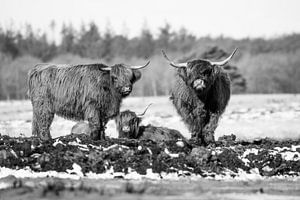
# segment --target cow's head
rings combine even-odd
[[[116,122],[116,127],[119,134],[119,138],[123,138],[136,139],[138,138],[139,130],[139,126],[142,120],[143,115],[144,115],[151,104],[149,104],[146,108],[143,113],[139,114],[136,114],[136,113],[129,110],[126,110],[122,112],[117,116],[115,120]]]
[[[173,62],[169,59],[164,51],[162,51],[163,55],[168,61],[171,66],[177,68],[179,68],[179,74],[186,83],[187,84],[195,90],[200,92],[208,90],[210,87],[214,82],[216,76],[222,67],[222,66],[226,65],[233,56],[237,50],[236,48],[231,54],[231,55],[224,60],[223,61],[215,62],[209,60],[203,59],[198,59],[186,62],[187,63],[175,63]]]
[[[124,97],[128,96],[131,93],[132,89],[132,85],[141,78],[141,72],[137,69],[141,69],[147,66],[150,62],[150,61],[145,64],[146,65],[138,66],[128,66],[124,64],[117,64],[110,67],[101,68],[101,70],[107,71],[111,72],[110,73],[111,82],[114,88]]]

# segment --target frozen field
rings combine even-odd
[[[269,137],[278,139],[289,138],[300,138],[300,95],[233,95],[225,113],[216,132],[216,138],[222,135],[229,134],[235,134],[240,139],[252,139],[262,137]],[[130,109],[140,114],[150,102],[153,104],[148,110],[144,117],[143,124],[152,124],[158,126],[164,126],[181,131],[185,136],[189,138],[190,134],[178,115],[167,97],[130,97],[124,100],[121,110]],[[30,101],[4,101],[0,103],[0,133],[12,136],[18,136],[22,135],[31,136],[31,127],[32,109]],[[69,134],[71,129],[75,122],[66,120],[59,117],[55,117],[51,130],[52,137],[56,137]],[[107,126],[106,134],[111,137],[117,137],[114,121],[110,121]]]
[[[131,179],[121,179],[113,178],[100,180],[86,177],[81,179],[60,179],[51,177],[45,178],[28,178],[23,171],[13,171],[12,176],[7,176],[8,174],[3,167],[0,171],[0,188],[8,188],[0,191],[0,199],[52,199],[56,198],[67,199],[93,199],[101,197],[105,199],[243,199],[247,200],[258,199],[299,199],[299,176],[293,177],[262,177],[252,171],[244,177],[216,179],[210,178],[198,178],[194,180],[187,177],[175,179],[148,179],[135,180]],[[227,134],[235,134],[238,139],[250,139],[265,137],[280,139],[293,138],[300,138],[300,95],[233,95],[217,130],[216,137]],[[124,102],[121,110],[129,109],[141,114],[149,103],[153,104],[148,110],[142,123],[173,128],[182,132],[187,137],[191,136],[167,97],[141,97],[139,98],[127,98]],[[31,126],[32,110],[30,101],[13,101],[9,102],[0,102],[0,133],[12,136],[31,136]],[[52,136],[56,137],[69,134],[74,122],[55,117],[51,130]],[[117,136],[114,121],[110,121],[107,126],[106,135],[113,137]],[[293,162],[289,161],[275,169],[288,168],[284,164]],[[261,156],[262,160],[270,161],[266,157]],[[283,155],[287,155],[286,149],[283,148]],[[236,149],[241,150],[241,145]]]

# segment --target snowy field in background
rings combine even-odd
[[[269,137],[278,139],[291,138],[300,138],[300,95],[233,95],[216,131],[216,140],[220,135],[234,134],[240,139],[252,139],[262,137]],[[138,113],[144,112],[145,107],[150,103],[154,104],[148,110],[142,122],[143,125],[151,124],[157,126],[163,126],[179,130],[185,136],[189,138],[190,134],[181,120],[168,97],[129,97],[124,100],[120,111],[129,109]],[[0,104],[0,133],[11,136],[18,136],[22,135],[27,136],[31,136],[31,127],[32,109],[30,101],[2,101]],[[69,134],[72,126],[77,122],[65,120],[56,116],[51,127],[51,133],[52,137],[56,137]],[[112,120],[107,124],[106,135],[110,137],[117,137],[114,120]]]

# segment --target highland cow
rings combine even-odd
[[[143,126],[140,125],[142,118],[149,106],[148,106],[142,114],[136,114],[136,113],[129,110],[126,110],[120,113],[115,119],[116,123],[117,132],[119,133],[119,138],[137,139],[142,140],[150,140],[158,142],[166,141],[170,140],[185,139],[178,130],[171,129],[164,127],[156,127],[151,125]]]
[[[175,84],[173,85],[170,98],[178,113],[182,118],[191,133],[193,138],[200,140],[205,146],[214,142],[214,132],[218,125],[219,118],[224,112],[230,98],[231,91],[229,75],[224,70],[222,66],[226,65],[233,56],[237,49],[235,49],[229,57],[222,61],[216,62],[204,59],[200,59],[189,61],[185,63],[174,63],[168,58],[164,51],[162,51],[163,55],[172,67],[178,68],[176,76]]]
[[[141,76],[139,69],[146,67],[149,63],[143,66],[126,66],[123,64],[119,64],[112,66],[107,66],[103,64],[68,65],[40,64],[36,65],[29,73],[29,95],[32,103],[33,109],[32,134],[45,140],[52,138],[49,130],[55,114],[64,118],[78,121],[83,120],[88,121],[91,129],[91,136],[94,140],[105,139],[105,126],[108,120],[118,115],[122,99],[130,94],[132,90],[132,86]]]

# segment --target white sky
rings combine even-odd
[[[267,38],[289,33],[300,32],[300,0],[176,0],[84,0],[0,0],[0,25],[3,27],[12,27],[19,30],[26,22],[32,24],[33,28],[49,32],[49,25],[51,20],[57,21],[57,33],[63,22],[72,22],[77,29],[83,22],[86,23],[93,21],[99,26],[100,31],[104,31],[106,26],[112,27],[115,33],[126,33],[131,37],[139,34],[142,27],[147,23],[147,27],[156,33],[158,27],[163,26],[167,22],[171,24],[173,30],[177,30],[182,27],[186,27],[190,32],[198,36],[203,36],[207,35],[216,36],[222,35],[236,38],[251,37],[267,37]]]

